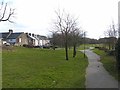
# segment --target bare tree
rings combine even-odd
[[[72,39],[73,51],[73,57],[75,57],[77,52],[76,53],[76,48],[79,44],[80,46],[80,41],[83,36],[82,31],[80,31],[80,28],[76,28],[74,29],[73,29],[71,33]]]
[[[58,11],[55,12],[57,16],[57,21],[54,23],[57,30],[62,33],[64,39],[64,43],[66,55],[66,60],[70,59],[68,57],[68,34],[73,30],[73,26],[75,28],[77,23],[76,20],[78,19],[75,19],[72,17],[71,16],[69,13],[65,13],[63,10],[62,14],[60,11],[56,12]]]
[[[110,51],[111,47],[113,50],[115,48],[116,38],[118,32],[115,28],[114,22],[113,21],[112,26],[111,24],[109,28],[106,32],[105,30],[105,35],[109,37],[107,41],[105,42],[108,43],[109,49]]]
[[[58,38],[57,31],[51,31],[52,35],[51,40],[52,47],[54,51],[55,49],[55,47],[57,44],[58,39],[56,38]]]
[[[14,10],[16,10],[8,7],[8,3],[6,3],[2,2],[0,8],[0,22],[4,21],[8,21],[12,23],[14,22],[10,20],[11,16],[14,14]]]

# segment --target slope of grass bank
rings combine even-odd
[[[110,56],[106,54],[108,53],[105,53],[105,52],[101,50],[95,49],[94,52],[101,56],[101,61],[103,64],[103,65],[108,72],[118,80],[120,81],[120,80],[119,76],[120,78],[120,74],[117,69],[116,65],[116,61],[114,56]]]
[[[66,61],[65,58],[65,54],[63,49],[59,50],[53,50],[35,49],[31,49],[19,47],[20,48],[16,48],[12,51],[3,51],[2,61],[3,63],[3,71],[2,75],[3,79],[3,88],[84,88],[85,86],[85,71],[88,64],[87,59],[84,58],[82,53],[81,52],[77,52],[77,56],[76,58],[72,58],[72,50],[69,51],[69,61]]]

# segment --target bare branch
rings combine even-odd
[[[4,10],[3,10],[3,13],[2,13],[2,10],[1,10],[1,14],[3,14],[1,15],[2,17],[0,18],[0,22],[2,22],[2,21],[8,21],[12,23],[14,23],[13,21],[10,20],[10,18],[14,14],[14,11],[15,9],[12,9],[10,7],[8,16],[6,14],[7,13],[7,3],[5,4],[5,7],[3,8]],[[3,7],[3,5],[4,3],[2,3],[2,7]],[[2,9],[2,8],[1,9]]]
[[[0,17],[0,22],[4,17],[6,12],[7,4],[7,2],[4,9],[4,11],[1,18]]]
[[[79,30],[77,26],[77,22],[76,21],[77,19],[72,18],[70,14],[69,13],[65,13],[64,10],[61,15],[60,11],[59,9],[58,13],[56,10],[55,12],[57,16],[57,20],[55,24],[54,22],[56,29],[57,27],[58,31],[60,31],[62,35],[63,41],[64,39],[64,44],[66,55],[66,60],[68,60],[68,45],[69,41],[68,40],[70,35],[68,35],[72,32],[74,32],[76,36],[77,35],[80,33],[77,33],[77,30]],[[76,48],[76,45],[75,46]]]
[[[0,12],[2,10],[4,2],[2,2],[1,5]]]

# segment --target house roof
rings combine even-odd
[[[19,35],[23,33],[24,32],[15,33],[11,33],[10,36],[8,32],[6,33],[1,33],[0,32],[1,36],[0,38],[7,39],[16,39]]]
[[[0,37],[1,38],[6,39],[9,34],[9,33],[0,33],[1,34]]]
[[[37,35],[32,36],[32,35],[27,34],[28,37],[32,39],[39,40],[46,40],[49,39],[45,36]]]
[[[40,36],[42,39],[47,40],[47,37],[45,36]]]
[[[18,33],[11,33],[11,35],[7,38],[10,39],[16,39],[18,36],[22,34],[22,32]]]
[[[32,36],[28,35],[27,34],[28,38],[29,36],[30,38],[35,40],[36,38]]]
[[[45,36],[37,35],[37,39],[38,38],[42,40],[47,40],[47,37]]]
[[[0,38],[4,39],[2,40],[11,39],[15,39],[20,35],[25,32],[14,32],[16,33],[3,32],[4,33],[0,33]],[[35,40],[47,40],[49,39],[45,36],[37,35],[34,36],[27,34],[28,37]]]

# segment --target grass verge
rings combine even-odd
[[[84,56],[81,52],[77,52],[77,54],[76,58],[72,58],[72,50],[69,51],[69,61],[66,61],[65,58],[65,53],[63,49],[58,50],[32,49],[17,47],[12,51],[8,51],[4,50],[2,54],[2,66],[3,71],[2,76],[3,83],[3,88],[85,88],[85,74],[86,68],[88,64],[87,58],[82,57]]]
[[[104,51],[96,49],[94,49],[94,52],[98,54],[98,56],[99,54],[101,58],[101,62],[102,62],[104,67],[112,76],[116,78],[116,80],[119,80],[120,82],[120,77],[119,79],[120,75],[120,71],[119,73],[116,66],[116,61],[114,56],[112,56],[106,55],[108,54],[104,52]]]

